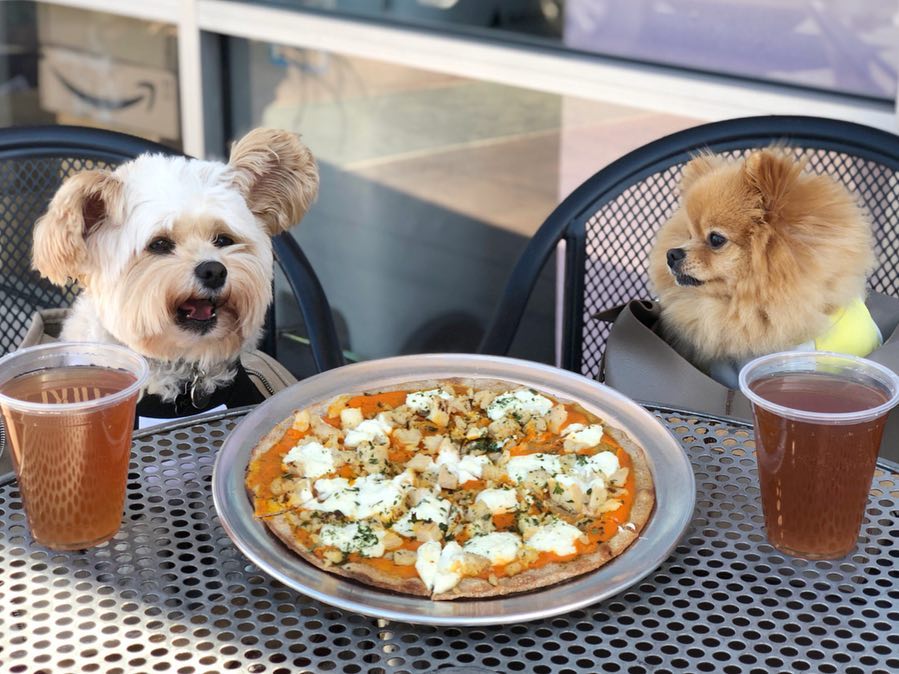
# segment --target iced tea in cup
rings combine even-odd
[[[745,365],[738,376],[741,389],[753,406],[759,479],[766,532],[770,544],[787,554],[813,559],[833,559],[843,557],[854,549],[864,514],[887,414],[899,401],[899,377],[884,366],[862,358],[824,352],[783,352],[760,357]]]
[[[137,397],[148,373],[148,365],[142,357],[123,347],[88,343],[55,343],[19,350],[0,359],[0,407],[29,526],[35,540],[46,547],[61,550],[83,549],[108,541],[119,529],[123,512],[127,471]]]

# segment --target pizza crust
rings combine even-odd
[[[419,578],[398,578],[385,573],[365,563],[350,562],[341,566],[335,566],[327,570],[363,583],[406,594],[428,597],[432,594]]]
[[[399,578],[368,564],[356,562],[335,565],[317,556],[296,539],[290,513],[262,518],[270,530],[290,549],[306,561],[323,570],[368,585],[405,594],[428,597],[434,600],[478,599],[531,591],[571,580],[597,569],[621,554],[639,535],[651,516],[655,501],[652,475],[644,451],[622,431],[609,425],[603,420],[604,430],[630,455],[635,489],[628,523],[634,528],[621,526],[616,534],[609,540],[598,544],[597,549],[590,553],[565,562],[555,562],[536,568],[529,568],[516,575],[498,578],[495,585],[481,578],[465,577],[448,592],[432,595],[419,578]],[[452,378],[441,380],[420,380],[351,393],[347,395],[367,395],[404,390],[426,390],[448,386],[467,386],[479,391],[507,391],[512,386],[524,386],[517,382],[487,379]],[[292,426],[297,409],[262,438],[251,453],[250,462],[272,448]],[[305,408],[309,413],[325,416],[331,400]],[[576,402],[552,396],[561,404]],[[248,494],[253,500],[253,495],[248,489]]]
[[[250,455],[249,464],[251,464],[260,457],[277,444],[284,435],[292,426],[294,418],[292,414],[289,418],[285,419],[278,424],[257,443]]]
[[[314,566],[328,572],[381,588],[403,593],[427,597],[431,594],[419,578],[400,578],[387,574],[372,566],[361,562],[350,562],[340,565],[333,564],[317,556],[299,541],[294,534],[294,524],[290,521],[291,516],[287,514],[263,518],[268,527],[284,545]]]

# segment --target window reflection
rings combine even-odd
[[[672,66],[773,81],[887,100],[896,98],[899,57],[899,0],[682,0],[300,0],[286,4],[322,11],[375,18],[392,23],[408,24],[448,31],[461,31],[515,41],[529,41],[565,49],[626,58]]]
[[[566,0],[564,20],[564,44],[570,48],[704,70],[752,77],[879,98],[895,98],[899,55],[899,3],[894,0],[785,0],[775,3],[758,0],[734,0],[726,3],[715,0]]]
[[[89,11],[47,3],[13,1],[0,3],[0,124],[7,126],[55,123],[106,128],[141,136],[181,150],[180,114],[178,91],[177,31],[173,24],[150,22],[106,13]]]
[[[247,95],[235,95],[236,135],[257,124],[298,130],[321,163],[321,197],[295,234],[314,264],[344,329],[345,346],[364,359],[407,353],[475,350],[511,269],[526,242],[552,210],[578,184],[618,156],[657,137],[693,124],[695,120],[577,99],[307,49],[243,42],[234,45],[234,59],[245,64]],[[544,361],[552,361],[554,277],[548,269],[536,293],[514,354]],[[289,308],[278,306],[287,325],[296,320]]]

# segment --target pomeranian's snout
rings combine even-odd
[[[684,258],[686,257],[686,251],[682,248],[672,248],[667,250],[666,254],[668,267],[673,271],[677,271]]]
[[[217,261],[205,261],[195,266],[194,273],[202,286],[210,290],[217,290],[223,286],[227,277],[227,269],[223,264]]]

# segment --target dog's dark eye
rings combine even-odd
[[[716,232],[711,232],[708,237],[708,243],[711,248],[716,249],[720,248],[727,242],[727,238],[720,234]]]
[[[175,249],[175,243],[171,240],[164,237],[160,237],[151,241],[147,247],[148,251],[154,254],[162,255],[170,253]]]
[[[219,234],[214,238],[213,243],[216,247],[223,248],[234,244],[234,240],[230,237],[223,234]]]

